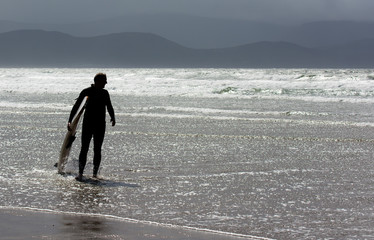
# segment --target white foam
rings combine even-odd
[[[44,109],[63,110],[70,110],[71,108],[71,106],[67,106],[66,104],[49,103],[51,104],[40,103],[24,102],[16,102],[6,101],[2,100],[4,101],[0,101],[0,107],[9,108],[16,108],[31,109]],[[31,112],[30,110],[30,114],[31,113],[34,112],[34,110]]]
[[[93,82],[93,76],[98,72],[106,72],[108,77],[108,83],[106,87],[113,94],[121,95],[152,96],[180,96],[230,98],[266,97],[279,98],[292,98],[314,100],[319,101],[323,100],[366,101],[373,102],[374,94],[373,73],[371,69],[259,69],[39,69],[0,69],[0,91],[38,93],[78,93]]]

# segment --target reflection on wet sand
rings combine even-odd
[[[107,234],[111,233],[111,228],[106,219],[105,218],[85,216],[79,216],[61,215],[61,221],[60,230],[62,234],[66,235],[70,235],[72,237],[84,238],[88,239],[96,237],[100,235]]]

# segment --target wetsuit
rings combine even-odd
[[[86,107],[83,120],[82,133],[82,139],[81,137],[82,144],[80,153],[79,158],[79,173],[82,175],[87,161],[87,155],[89,148],[90,142],[93,136],[94,148],[94,156],[93,163],[94,165],[93,174],[97,175],[100,166],[101,160],[101,149],[103,142],[105,133],[106,121],[105,123],[106,113],[107,109],[112,121],[115,121],[115,117],[109,94],[107,90],[99,88],[97,88],[92,84],[91,87],[84,89],[80,94],[76,102],[71,111],[69,119],[70,124],[81,103],[85,96],[89,97]]]

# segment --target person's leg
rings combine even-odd
[[[87,160],[87,156],[91,139],[92,137],[92,132],[90,128],[83,126],[82,131],[81,145],[81,149],[79,157],[79,173],[78,178],[81,178],[78,180],[81,180]]]
[[[93,166],[94,164],[93,171],[93,177],[97,177],[98,172],[100,165],[102,156],[101,151],[102,145],[104,140],[105,132],[105,124],[102,125],[95,129],[95,132],[93,137],[94,139],[94,151]]]

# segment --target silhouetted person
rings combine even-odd
[[[93,177],[97,179],[97,176],[101,161],[101,149],[104,139],[106,124],[105,120],[106,118],[106,111],[107,109],[111,119],[112,126],[115,126],[115,116],[108,91],[104,89],[104,88],[107,83],[106,75],[102,73],[98,73],[94,78],[94,83],[89,88],[83,89],[71,111],[68,123],[68,130],[71,131],[70,124],[80,105],[83,99],[88,95],[88,100],[87,102],[83,120],[82,133],[82,138],[81,140],[82,144],[79,159],[79,175],[75,178],[79,181],[82,181],[83,174],[87,159],[87,155],[91,139],[93,138],[94,151],[93,166]]]

